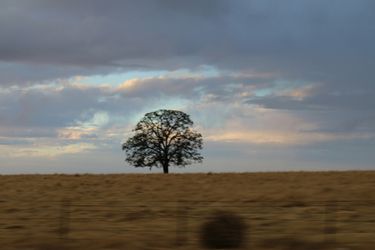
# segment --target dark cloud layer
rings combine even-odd
[[[105,73],[121,69],[160,69],[193,68],[203,64],[213,65],[223,69],[257,69],[261,71],[279,71],[285,78],[311,80],[334,84],[330,88],[351,88],[354,84],[363,89],[371,87],[374,79],[371,72],[374,67],[375,17],[372,12],[375,4],[372,0],[348,1],[261,1],[172,1],[168,0],[148,1],[54,1],[33,0],[29,1],[4,1],[0,13],[0,30],[2,38],[0,42],[0,73],[8,77],[1,79],[1,85],[29,80],[38,80],[65,77],[80,74],[87,75],[100,72]],[[30,73],[23,73],[28,68],[41,67]],[[5,68],[4,63],[12,63],[11,67]]]

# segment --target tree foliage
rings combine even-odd
[[[135,135],[122,144],[122,148],[126,154],[126,161],[136,167],[162,167],[165,174],[169,172],[169,166],[173,165],[178,166],[185,166],[197,162],[201,162],[203,159],[198,150],[202,149],[202,135],[192,129],[193,123],[188,114],[175,110],[168,110],[163,109],[148,113],[137,123],[134,131]]]

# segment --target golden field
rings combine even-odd
[[[106,175],[26,175],[0,176],[0,249],[7,250],[36,249],[40,250],[55,249],[128,249],[132,250],[145,249],[203,249],[199,239],[201,226],[215,211],[229,211],[242,217],[248,226],[246,245],[241,249],[375,249],[375,172],[367,171],[356,172],[320,172],[189,174],[128,174]]]

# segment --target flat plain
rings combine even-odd
[[[375,171],[349,171],[347,172],[296,172],[260,173],[155,174],[61,175],[0,175],[0,245],[3,250],[24,249],[36,249],[40,250],[55,249],[132,249],[203,249],[200,243],[201,227],[217,211],[226,211],[240,216],[248,226],[246,243],[241,249],[375,249]]]

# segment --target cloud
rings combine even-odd
[[[95,129],[88,129],[70,128],[63,128],[65,129],[60,129],[58,132],[58,138],[72,140],[91,139],[96,139],[97,137],[98,136],[94,133],[92,132],[95,132]]]
[[[27,147],[23,147],[21,148],[16,146],[10,145],[1,145],[0,143],[0,148],[2,152],[2,156],[5,156],[9,158],[22,158],[26,157],[28,158],[32,157],[33,158],[54,158],[69,154],[75,154],[84,152],[96,149],[95,145],[87,143],[74,143],[76,144],[60,145],[53,146],[51,145],[31,145]]]
[[[315,85],[307,85],[289,90],[279,90],[278,92],[264,96],[258,97],[252,97],[248,99],[247,103],[252,104],[257,104],[267,108],[277,109],[298,110],[333,110],[331,109],[340,110],[355,110],[370,111],[375,105],[375,100],[370,97],[374,94],[372,90],[365,91],[354,88],[350,90],[340,90],[342,89],[329,90],[326,85],[319,84]]]
[[[375,132],[372,128],[373,120],[370,115],[372,111],[353,106],[338,105],[339,98],[329,103],[329,98],[324,99],[324,85],[311,83],[302,85],[298,83],[278,81],[274,74],[265,74],[230,72],[205,76],[203,72],[188,71],[183,73],[163,73],[159,76],[131,79],[117,85],[91,85],[82,83],[79,77],[76,82],[66,82],[50,85],[37,85],[24,88],[16,87],[2,88],[2,94],[0,116],[4,121],[1,127],[2,135],[11,138],[33,138],[48,137],[68,141],[75,141],[105,143],[110,138],[123,135],[121,129],[134,125],[145,112],[160,108],[178,108],[190,113],[196,122],[203,130],[208,140],[218,141],[242,141],[258,144],[280,144],[284,145],[313,143],[337,140],[344,138],[363,138]],[[349,106],[354,112],[348,112]]]
[[[3,38],[0,44],[0,60],[5,63],[0,68],[10,69],[14,72],[8,72],[6,80],[10,82],[18,82],[31,79],[16,75],[18,67],[39,67],[38,73],[29,71],[34,80],[39,80],[72,76],[77,75],[77,70],[81,71],[81,75],[89,74],[93,71],[103,73],[112,72],[119,68],[130,69],[139,69],[162,68],[166,65],[170,68],[180,68],[184,65],[183,61],[176,60],[180,55],[190,57],[190,52],[195,50],[200,43],[196,41],[193,46],[192,37],[197,37],[201,31],[191,28],[193,24],[208,31],[214,27],[212,22],[219,18],[224,9],[222,1],[207,1],[203,4],[196,2],[174,4],[169,1],[156,1],[152,3],[145,1],[130,2],[116,1],[104,4],[100,1],[93,1],[88,5],[83,1],[78,1],[73,4],[69,3],[50,3],[38,0],[34,0],[26,3],[21,1],[6,1],[0,13],[0,28]],[[200,25],[206,21],[208,25]],[[44,36],[35,34],[49,34]]]
[[[374,2],[370,0],[296,1],[233,0],[181,1],[164,0],[148,1],[95,1],[54,2],[39,0],[4,0],[0,12],[0,143],[6,152],[28,152],[35,155],[48,155],[48,146],[55,153],[60,145],[65,153],[81,155],[95,145],[98,151],[111,148],[114,152],[144,113],[160,108],[172,108],[184,110],[191,115],[197,126],[212,145],[224,143],[248,145],[244,148],[277,146],[287,148],[300,146],[308,151],[319,151],[319,146],[324,146],[336,153],[344,141],[347,146],[345,153],[358,146],[367,152],[364,145],[375,135],[375,91],[374,78],[375,57]],[[30,151],[30,145],[40,145],[39,151]],[[100,82],[100,78],[112,78],[107,82]],[[367,153],[365,158],[370,159],[372,155]],[[294,149],[303,155],[303,151]]]
[[[317,131],[313,132],[311,131],[307,132],[299,131],[301,132],[289,131],[269,131],[265,130],[261,131],[256,131],[254,132],[245,130],[243,131],[228,131],[224,131],[217,133],[211,134],[205,138],[210,141],[235,142],[240,142],[254,144],[259,144],[284,145],[288,146],[295,145],[317,144],[332,141],[338,141],[356,139],[367,139],[375,136],[372,134],[361,133],[353,134],[337,134],[326,132]]]
[[[292,113],[302,119],[316,124],[316,128],[306,131],[336,134],[351,133],[365,133],[374,134],[375,115],[373,111],[375,106],[372,90],[365,91],[355,88],[348,90],[337,89],[333,90],[328,89],[326,85],[317,84],[315,85],[306,85],[300,88],[296,88],[291,90],[276,90],[264,96],[252,96],[246,100],[246,103],[252,106],[256,106],[276,111],[284,111]]]
[[[183,68],[193,69],[202,65],[211,65],[223,70],[236,70],[277,71],[283,78],[325,82],[333,89],[337,87],[350,88],[355,83],[360,90],[371,87],[373,80],[374,52],[375,37],[372,24],[375,20],[371,10],[374,5],[372,0],[350,1],[314,1],[314,3],[295,1],[265,3],[261,0],[243,1],[190,1],[186,3],[165,0],[128,2],[114,1],[105,4],[100,1],[91,1],[89,5],[84,1],[57,3],[50,3],[40,0],[27,1],[6,1],[2,4],[0,26],[3,39],[0,43],[0,72],[2,76],[0,85],[57,79],[78,75],[105,74],[118,71],[163,69],[172,70]]]

